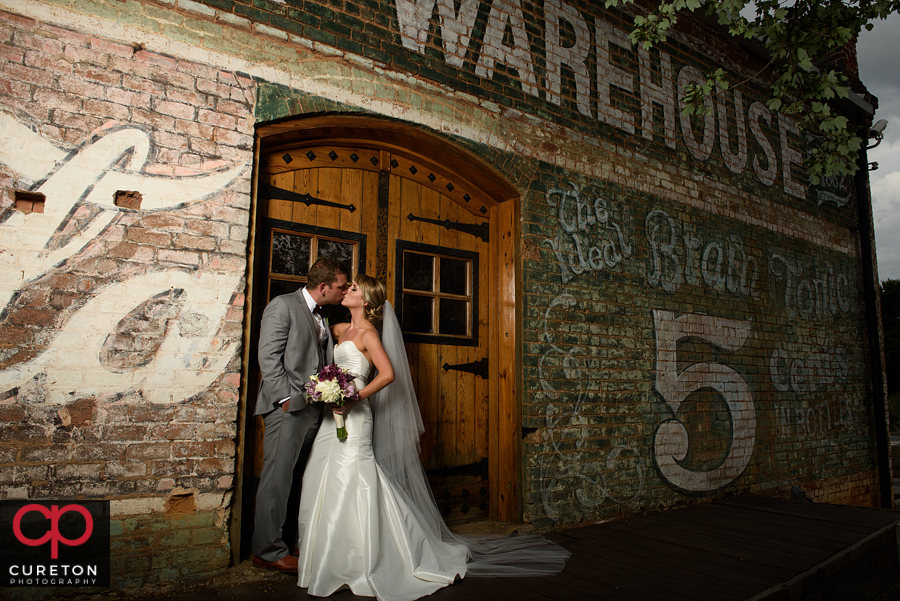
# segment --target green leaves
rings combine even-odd
[[[632,43],[647,49],[665,41],[682,13],[690,13],[704,5],[707,14],[716,16],[719,24],[727,27],[730,36],[756,39],[764,44],[773,60],[768,66],[775,80],[769,91],[768,109],[796,117],[798,127],[820,138],[818,145],[810,151],[810,158],[806,165],[811,180],[815,185],[824,176],[852,174],[856,171],[856,157],[863,140],[851,130],[847,118],[833,114],[830,102],[838,98],[847,98],[850,89],[843,73],[825,69],[825,63],[837,52],[845,47],[863,27],[870,30],[872,20],[886,18],[889,14],[900,11],[900,0],[860,0],[839,2],[835,0],[761,0],[752,3],[744,0],[721,0],[717,2],[702,2],[698,0],[661,1],[652,12],[634,17],[634,29],[629,36]],[[725,73],[721,68],[707,74],[706,83],[685,85],[682,112],[689,115],[703,115],[709,110],[705,100],[729,86]],[[607,8],[633,3],[633,0],[606,0]],[[751,8],[755,14],[754,18],[745,17]]]
[[[701,84],[690,83],[685,85],[684,89],[682,113],[688,115],[704,115],[712,111],[711,104],[706,104],[706,99],[714,95],[719,90],[724,91],[729,89],[729,84],[726,78],[726,74],[723,69],[719,68],[707,74],[707,78],[705,82]]]
[[[797,67],[806,71],[813,71],[813,65],[812,61],[807,52],[805,48],[801,47],[796,48],[794,53]]]

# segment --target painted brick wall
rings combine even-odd
[[[807,141],[786,118],[762,107],[764,78],[720,97],[707,117],[683,118],[677,111],[678,87],[715,65],[727,65],[734,82],[756,73],[763,63],[695,21],[687,21],[660,52],[642,53],[626,47],[627,17],[586,2],[499,0],[493,2],[331,1],[147,0],[143,2],[34,0],[24,7],[0,0],[0,182],[2,188],[0,361],[0,482],[3,498],[113,498],[118,586],[197,577],[226,564],[238,402],[253,126],[273,119],[330,111],[380,114],[447,134],[501,173],[521,191],[523,504],[525,520],[545,529],[745,492],[786,495],[798,484],[816,501],[877,504],[877,474],[854,198],[849,180],[807,187],[801,166]],[[15,211],[15,189],[45,193],[44,213]],[[140,211],[113,203],[117,190],[140,192]]]
[[[797,483],[819,502],[877,504],[872,422],[856,266],[852,258],[751,225],[600,182],[572,181],[569,174],[549,169],[525,213],[527,282],[524,363],[526,385],[524,426],[536,429],[526,440],[525,461],[531,490],[527,512],[537,524],[588,522],[634,512],[701,500],[712,495],[757,492],[787,495]]]
[[[158,580],[180,580],[229,565],[228,524],[235,456],[252,142],[253,85],[247,76],[172,57],[131,45],[3,12],[0,16],[3,127],[2,208],[2,321],[0,325],[0,486],[3,499],[112,498],[115,585],[135,585]],[[46,197],[42,214],[15,211],[15,190],[35,189]],[[140,192],[140,210],[115,206],[114,193],[121,189]]]

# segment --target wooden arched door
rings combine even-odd
[[[515,191],[446,143],[412,130],[344,120],[338,126],[318,127],[306,120],[299,130],[281,123],[259,133],[266,141],[259,155],[252,323],[271,297],[297,288],[305,282],[305,270],[319,252],[341,256],[355,273],[362,271],[384,280],[401,322],[425,426],[421,456],[439,506],[448,522],[488,518],[514,522],[519,516],[517,484],[519,414],[515,392]],[[249,418],[244,441],[244,483],[258,476],[262,464],[259,421]],[[251,324],[247,406],[251,408],[258,383],[254,363],[256,322]]]

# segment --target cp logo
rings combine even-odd
[[[85,507],[73,504],[67,505],[60,509],[58,505],[53,505],[49,508],[38,504],[31,504],[23,506],[15,515],[13,522],[13,530],[16,537],[20,542],[28,546],[39,546],[51,541],[51,559],[58,559],[58,546],[60,542],[68,546],[79,546],[87,541],[93,530],[93,519],[90,513]],[[23,535],[21,528],[21,521],[23,516],[32,511],[36,511],[51,521],[50,529],[38,539],[30,539]],[[60,517],[71,510],[80,513],[84,518],[86,523],[84,532],[79,538],[72,540],[66,538],[59,533],[59,521]]]

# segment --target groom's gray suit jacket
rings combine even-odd
[[[298,500],[299,481],[293,482],[298,459],[304,467],[323,413],[320,404],[308,404],[304,386],[324,365],[332,361],[333,343],[330,334],[325,348],[319,343],[316,324],[300,288],[294,293],[278,296],[269,303],[263,313],[258,350],[258,355],[262,378],[255,408],[255,415],[262,415],[265,423],[264,460],[256,501],[255,527],[252,542],[253,554],[266,561],[276,561],[287,555],[290,549],[298,544],[296,529],[297,509],[294,504],[288,509],[288,499]],[[290,397],[289,412],[284,412],[278,401]]]
[[[273,410],[282,399],[290,397],[290,412],[299,411],[308,404],[304,387],[311,377],[332,360],[333,342],[330,335],[325,350],[318,341],[316,324],[303,296],[302,288],[294,293],[278,296],[268,304],[263,314],[258,349],[259,365],[263,376],[255,408],[255,415],[264,415]]]

